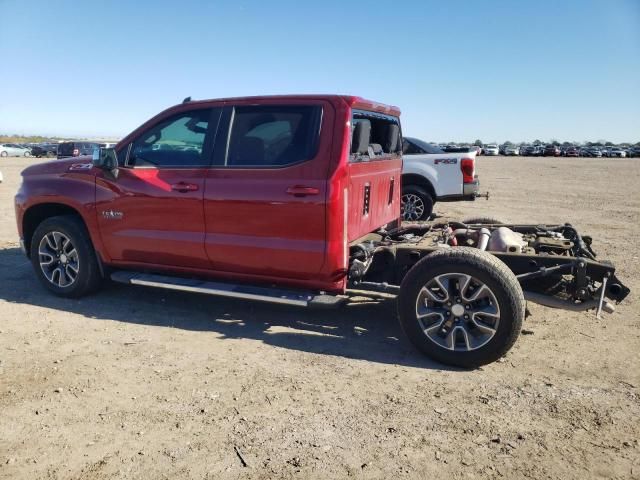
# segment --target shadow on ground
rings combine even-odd
[[[130,287],[105,281],[104,288],[95,294],[81,299],[67,299],[54,296],[39,283],[28,260],[17,247],[0,249],[0,300],[20,304],[25,304],[83,315],[89,318],[187,330],[217,332],[221,339],[236,338],[254,339],[280,348],[384,363],[434,369],[451,369],[431,361],[412,347],[405,337],[397,321],[395,300],[381,296],[353,297],[347,305],[333,310],[316,310],[231,299],[142,287]]]

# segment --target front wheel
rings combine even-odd
[[[45,287],[56,295],[75,298],[82,296],[96,289],[100,285],[101,277],[94,249],[85,226],[78,217],[70,215],[47,218],[36,229],[31,240],[30,253],[31,261],[38,277]]]
[[[405,221],[421,221],[429,219],[433,211],[434,199],[424,188],[413,185],[409,185],[402,188],[401,209],[402,219]]]
[[[438,250],[424,258],[414,265],[403,280],[398,299],[398,309],[400,324],[411,342],[430,358],[445,364],[468,368],[473,368],[495,361],[506,353],[514,344],[521,329],[525,313],[524,295],[517,279],[504,263],[489,253],[466,247]]]

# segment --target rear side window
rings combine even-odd
[[[352,137],[350,161],[355,162],[385,159],[398,156],[402,153],[402,140],[399,119],[397,117],[371,112],[354,110],[352,117]]]
[[[205,138],[207,133],[211,113],[211,109],[206,109],[180,113],[155,125],[141,135],[132,145],[128,160],[128,165],[138,167],[189,167],[204,166],[209,164],[209,160],[204,153]]]
[[[232,116],[226,160],[226,165],[230,166],[263,168],[270,167],[276,168],[296,164],[312,159],[316,155],[319,139],[322,110],[320,106],[249,106],[235,108]]]

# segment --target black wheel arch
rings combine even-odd
[[[52,217],[66,215],[72,215],[78,217],[82,222],[93,244],[93,241],[85,220],[77,209],[68,205],[60,203],[40,203],[30,206],[25,212],[22,219],[22,228],[24,244],[27,256],[30,256],[31,242],[34,234],[38,226],[45,220]]]
[[[435,203],[437,199],[434,188],[429,180],[422,176],[417,174],[403,174],[401,178],[401,184],[402,188],[409,185],[413,185],[418,186],[426,190],[431,196]]]

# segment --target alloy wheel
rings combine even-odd
[[[53,231],[46,234],[40,242],[38,250],[39,262],[42,272],[49,282],[58,287],[69,287],[77,280],[80,265],[78,253],[75,247],[67,235],[57,231]]]
[[[495,295],[488,286],[473,276],[460,273],[447,273],[432,278],[419,292],[416,303],[416,314],[421,329],[428,339],[439,347],[449,350],[466,352],[478,349],[487,344],[496,334],[500,319],[500,309]]]
[[[402,219],[409,221],[415,221],[419,220],[423,216],[425,209],[424,201],[417,195],[412,193],[402,195],[401,202]]]

